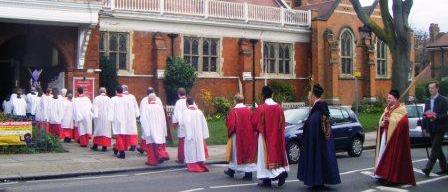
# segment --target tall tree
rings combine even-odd
[[[381,15],[384,27],[382,27],[367,15],[363,10],[359,0],[350,0],[359,18],[363,24],[369,26],[374,34],[388,45],[393,60],[392,71],[392,87],[397,89],[403,91],[409,86],[408,75],[411,67],[410,64],[411,41],[410,36],[411,28],[409,27],[408,18],[413,4],[413,0],[392,0],[392,15],[389,9],[389,0],[379,0]]]

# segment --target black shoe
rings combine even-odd
[[[91,150],[96,151],[98,151],[98,146],[97,145],[93,145],[91,148]]]
[[[71,139],[69,138],[64,138],[64,142],[66,143],[70,143],[71,141]]]
[[[115,156],[117,156],[118,152],[118,150],[114,148],[113,151]]]
[[[102,152],[107,152],[107,147],[103,146],[102,148]]]
[[[439,175],[443,175],[448,174],[448,170],[442,170],[444,171],[440,171],[435,174]]]
[[[233,178],[235,173],[235,171],[229,168],[226,170],[224,170],[224,173],[230,177]]]
[[[252,172],[246,172],[244,178],[243,176],[243,180],[252,180]]]
[[[287,172],[283,172],[277,177],[278,179],[278,185],[279,187],[285,184],[285,181],[288,176]]]
[[[121,159],[125,159],[125,152],[123,151],[118,153],[120,154],[117,156],[117,157]]]
[[[136,150],[136,146],[131,146],[129,150],[130,151],[135,151]]]
[[[422,172],[426,175],[425,176],[429,177],[431,172],[429,169],[425,168],[421,170],[423,171]]]
[[[140,147],[138,147],[137,150],[140,154],[143,154],[144,152],[144,150]]]
[[[262,179],[262,182],[257,184],[259,185],[257,186],[266,187],[271,187],[271,179]]]

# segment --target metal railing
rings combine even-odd
[[[274,23],[275,24],[297,26],[310,27],[311,23],[311,12],[303,10],[295,10],[276,7],[263,6],[245,3],[238,3],[215,0],[106,0],[104,5],[105,9],[143,12],[156,13],[162,15],[166,14],[184,16],[191,16],[202,17],[206,19],[211,18],[229,20],[238,20],[248,22]]]

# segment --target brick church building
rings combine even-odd
[[[354,101],[354,72],[361,72],[358,87],[361,99],[374,100],[383,95],[390,89],[391,61],[387,46],[375,37],[362,33],[362,24],[358,19],[349,0],[108,0],[102,1],[84,0],[73,1],[27,0],[18,2],[5,0],[0,3],[0,72],[12,78],[1,78],[9,85],[18,85],[26,88],[29,77],[27,69],[40,68],[52,78],[46,78],[44,83],[52,83],[71,88],[75,78],[92,78],[96,91],[99,81],[99,56],[104,55],[117,66],[120,83],[127,84],[132,92],[140,99],[144,96],[148,86],[153,86],[164,99],[163,79],[166,66],[166,59],[171,56],[183,58],[197,69],[198,79],[191,94],[197,98],[203,88],[209,90],[216,96],[229,97],[240,91],[246,96],[246,103],[252,102],[252,70],[255,70],[256,93],[260,92],[262,85],[272,80],[281,80],[294,86],[297,98],[303,99],[311,79],[326,88],[325,99],[334,104],[352,105]],[[381,24],[380,11],[376,1],[372,6],[365,7],[364,11]],[[3,86],[1,91],[6,91],[12,87]]]

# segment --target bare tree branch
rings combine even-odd
[[[412,6],[413,6],[413,0],[406,0],[403,4],[403,20],[405,21],[405,25],[407,28],[407,30],[412,30],[409,27],[408,20]]]
[[[351,2],[358,17],[364,25],[365,25],[369,26],[372,30],[373,33],[379,38],[388,44],[390,43],[390,38],[387,36],[390,36],[385,29],[379,26],[375,21],[371,19],[362,11],[362,7],[359,1],[360,0],[351,0]],[[391,20],[390,20],[391,22],[393,21]],[[389,15],[390,17],[390,12]]]
[[[380,4],[381,15],[383,22],[384,26],[384,30],[385,30],[387,34],[391,34],[391,29],[394,29],[393,20],[393,19],[391,15],[389,10],[388,5],[389,0],[380,0],[379,4]]]
[[[393,0],[393,5],[392,5],[394,24],[395,33],[396,37],[397,37],[401,39],[403,34],[406,33],[405,26],[405,22],[403,19],[403,1],[401,0]]]
[[[368,25],[369,25],[369,17],[362,11],[362,7],[359,1],[360,0],[351,0],[351,2],[358,17],[361,21],[363,24]]]

